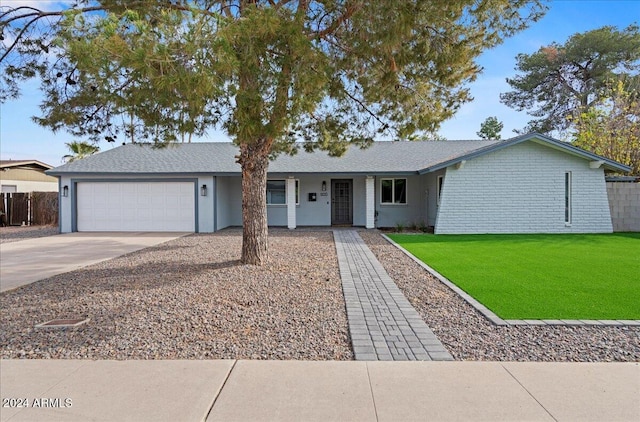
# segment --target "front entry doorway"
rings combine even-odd
[[[352,179],[331,179],[331,225],[352,225],[353,223]]]

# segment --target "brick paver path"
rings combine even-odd
[[[355,230],[333,230],[347,311],[349,328],[356,360],[454,360],[409,302]]]

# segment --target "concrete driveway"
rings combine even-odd
[[[138,250],[153,246],[183,236],[189,233],[156,233],[128,232],[112,233],[71,233],[25,240],[11,243],[0,244],[0,293],[9,290],[62,273],[67,272]]]

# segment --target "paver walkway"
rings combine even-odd
[[[406,298],[359,235],[355,230],[333,230],[347,312],[349,328],[356,360],[454,360],[449,353]]]

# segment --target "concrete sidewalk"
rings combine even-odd
[[[3,402],[0,417],[2,421],[332,421],[488,420],[492,421],[549,420],[640,421],[640,363],[514,363],[479,362],[232,361],[98,361],[76,360],[0,360],[0,391]],[[16,408],[19,403],[29,407]]]
[[[120,233],[72,233],[24,240],[10,243],[0,244],[0,292],[9,290],[62,273],[71,271],[141,249],[156,245],[182,236],[187,233],[159,233],[124,232]]]

